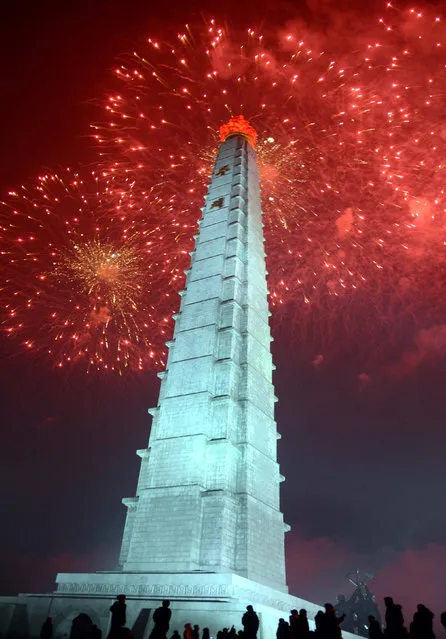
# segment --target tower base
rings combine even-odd
[[[211,637],[216,637],[218,630],[234,625],[237,630],[242,629],[241,618],[248,604],[252,604],[260,619],[258,639],[273,639],[276,633],[279,617],[288,618],[290,610],[305,608],[312,627],[314,617],[320,606],[234,574],[226,573],[179,573],[155,572],[149,573],[100,572],[83,574],[69,573],[57,574],[57,589],[54,593],[42,594],[21,594],[16,598],[0,598],[0,626],[3,636],[18,639],[26,637],[38,637],[42,623],[49,616],[53,617],[54,639],[66,639],[70,637],[73,623],[87,626],[92,623],[101,628],[105,639],[110,618],[109,609],[116,596],[121,593],[127,596],[127,625],[131,630],[134,639],[148,639],[153,626],[153,613],[164,598],[171,601],[172,617],[168,637],[177,629],[182,636],[184,625],[188,623],[210,628]],[[343,633],[344,638],[353,637],[350,633]]]

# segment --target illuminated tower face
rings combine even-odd
[[[258,170],[254,148],[255,132],[243,118],[233,118],[222,130],[222,140],[211,179],[182,298],[165,371],[159,375],[162,380],[158,406],[150,411],[153,419],[148,448],[137,452],[142,460],[136,497],[123,500],[128,509],[120,560],[122,571],[204,571],[233,573],[285,591],[284,542],[284,525],[279,503],[280,472],[276,459],[277,430],[274,415],[275,396],[272,381],[272,361]]]

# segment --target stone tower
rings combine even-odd
[[[263,584],[285,591],[284,538],[285,527],[279,503],[280,474],[276,453],[277,431],[274,416],[275,397],[272,382],[271,336],[270,332],[259,181],[255,149],[255,132],[240,115],[221,128],[222,140],[209,186],[182,297],[165,371],[159,375],[162,380],[158,406],[150,411],[153,418],[148,448],[139,451],[141,467],[136,496],[122,500],[128,509],[120,559],[122,571],[209,571],[234,573]]]
[[[138,451],[142,463],[135,497],[123,499],[128,509],[120,556],[120,566],[117,570],[86,573],[58,573],[56,592],[0,598],[0,630],[5,637],[29,636],[38,638],[41,625],[48,615],[54,618],[54,639],[62,639],[70,633],[76,620],[97,624],[107,634],[110,602],[121,592],[127,595],[127,625],[136,639],[148,639],[153,622],[153,611],[163,599],[171,600],[172,616],[170,632],[183,629],[185,622],[208,627],[213,637],[222,627],[241,627],[241,617],[247,604],[253,604],[260,618],[259,639],[274,638],[279,617],[287,617],[291,609],[305,608],[312,620],[319,606],[287,594],[284,560],[284,525],[279,503],[280,474],[276,456],[277,433],[274,412],[271,348],[259,185],[255,151],[255,132],[242,117],[234,118],[220,130],[222,140],[211,179],[179,311],[165,371],[159,375],[162,379],[158,406],[150,411],[153,419],[148,448]]]

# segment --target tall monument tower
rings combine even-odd
[[[285,592],[284,537],[285,526],[279,503],[280,474],[276,453],[277,430],[274,415],[273,369],[262,227],[259,179],[254,148],[256,132],[241,115],[221,128],[221,144],[208,190],[179,312],[175,317],[175,328],[165,372],[161,373],[161,387],[158,406],[150,411],[153,419],[148,448],[139,451],[141,467],[136,497],[123,500],[128,509],[120,560],[123,571],[200,571],[231,572]]]
[[[0,598],[0,629],[6,637],[17,636],[19,626],[23,636],[38,636],[42,623],[49,614],[54,618],[54,639],[66,637],[79,619],[97,624],[106,633],[111,599],[122,592],[127,595],[127,625],[136,639],[148,639],[154,610],[163,599],[170,599],[172,611],[171,630],[181,630],[186,622],[209,628],[213,637],[220,628],[241,625],[241,616],[247,604],[253,604],[260,617],[260,639],[275,637],[278,619],[287,616],[291,608],[306,608],[312,620],[319,606],[288,595],[285,576],[284,545],[285,526],[279,503],[280,474],[276,454],[277,433],[274,412],[273,372],[259,183],[255,151],[256,132],[241,115],[221,128],[221,144],[208,190],[176,322],[165,372],[161,373],[161,388],[157,407],[150,411],[154,419],[147,448],[140,450],[141,468],[135,496],[123,500],[128,509],[118,569],[85,574],[61,573],[56,577],[57,589],[54,593],[20,595],[16,598]]]

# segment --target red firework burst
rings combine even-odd
[[[50,327],[41,345],[60,363],[84,357],[87,365],[121,369],[163,359],[165,328],[178,303],[173,291],[182,286],[182,270],[188,267],[192,238],[218,142],[217,129],[231,115],[244,114],[257,129],[267,254],[269,258],[271,300],[278,320],[292,307],[298,330],[323,333],[323,342],[337,335],[340,321],[350,329],[382,322],[396,326],[408,310],[425,322],[443,322],[445,231],[444,157],[446,149],[446,122],[443,115],[446,34],[441,16],[396,10],[388,3],[385,15],[364,26],[360,34],[342,39],[328,38],[299,24],[265,35],[250,29],[246,33],[231,32],[212,21],[200,29],[186,27],[173,44],[151,37],[140,51],[125,57],[115,71],[119,88],[106,98],[104,121],[93,126],[100,152],[107,203],[97,200],[97,190],[86,188],[92,198],[88,206],[89,231],[82,232],[87,244],[86,262],[112,240],[137,245],[149,236],[151,245],[134,272],[123,265],[122,278],[126,273],[125,313],[118,308],[91,322],[104,295],[110,308],[117,271],[105,266],[95,272],[100,281],[90,299],[84,270],[67,266],[73,258],[72,234],[63,235],[62,229],[73,226],[67,204],[80,197],[69,178],[55,181],[71,194],[59,200],[45,193],[50,177],[30,191],[20,191],[15,215],[8,213],[3,226],[7,278],[5,327],[12,333],[21,332],[33,346],[40,341],[25,335],[43,335],[36,321],[46,304],[36,304],[43,299],[62,301],[63,310],[44,324]],[[16,218],[19,230],[36,230],[42,252],[35,256],[18,250],[10,220]],[[49,200],[57,214],[38,221],[28,211],[44,210]],[[33,277],[54,271],[40,292]],[[136,284],[144,280],[144,291],[138,289],[136,308],[128,303]],[[54,235],[60,244],[56,257],[45,251]],[[83,292],[80,314],[71,313],[78,308],[71,291]]]
[[[120,216],[139,205],[149,196],[138,194],[134,186],[127,185],[125,190],[115,187],[113,180],[91,174],[83,177],[68,170],[40,177],[35,184],[10,193],[9,201],[1,204],[0,218],[1,268],[2,275],[0,295],[3,327],[7,334],[20,340],[26,350],[46,352],[58,367],[78,362],[88,370],[110,370],[122,373],[125,369],[139,370],[152,364],[159,366],[164,356],[164,343],[176,292],[182,280],[181,267],[187,252],[187,243],[175,221],[164,216],[162,228],[159,219],[150,218],[150,207],[142,230],[120,222]]]
[[[387,5],[386,17],[364,27],[353,51],[340,50],[316,33],[299,34],[299,28],[265,36],[250,29],[245,34],[231,33],[211,22],[202,30],[185,29],[172,44],[149,37],[145,50],[129,55],[115,71],[122,86],[106,102],[107,123],[94,126],[96,139],[115,174],[134,174],[147,191],[157,190],[160,205],[189,223],[196,219],[216,145],[216,131],[229,114],[243,113],[256,127],[260,137],[258,148],[273,304],[296,303],[326,305],[331,297],[344,296],[365,288],[370,296],[391,285],[404,295],[426,274],[426,261],[436,265],[443,262],[445,198],[443,158],[445,153],[446,125],[443,114],[443,90],[445,75],[445,29],[439,16],[397,11]]]

